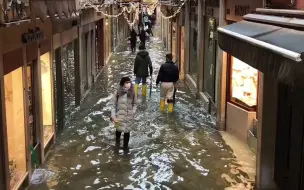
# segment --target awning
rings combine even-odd
[[[221,27],[218,28],[218,42],[221,49],[266,74],[275,77],[280,81],[290,85],[304,86],[304,31],[297,30],[277,25],[267,24],[250,21],[242,21],[237,23]]]

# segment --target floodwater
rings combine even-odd
[[[215,120],[206,113],[206,111],[185,86],[181,83],[177,95],[177,102],[174,113],[159,112],[159,89],[153,83],[152,95],[145,98],[139,96],[135,125],[135,130],[131,132],[130,147],[129,152],[115,148],[115,129],[109,118],[110,114],[109,102],[121,76],[129,76],[133,78],[133,61],[136,55],[127,50],[125,45],[116,50],[97,82],[82,104],[77,110],[69,124],[58,138],[57,142],[48,159],[41,168],[53,173],[51,177],[37,185],[31,185],[30,189],[80,190],[89,189],[95,190],[108,189],[165,189],[182,190],[187,189],[192,190],[253,189],[253,182],[242,168],[230,147],[226,145],[219,132],[214,129]],[[153,76],[154,82],[160,66],[164,61],[164,56],[163,45],[158,38],[153,38],[148,46],[154,69]]]

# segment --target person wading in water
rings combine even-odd
[[[111,121],[114,122],[116,130],[116,146],[119,147],[120,145],[120,138],[122,133],[124,133],[123,146],[124,149],[128,149],[129,141],[130,137],[130,133],[133,127],[134,123],[134,116],[136,109],[136,96],[134,92],[133,86],[129,77],[123,77],[121,79],[117,89],[114,94],[114,95],[110,104],[111,108]]]

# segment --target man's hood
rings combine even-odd
[[[149,54],[147,51],[143,50],[141,51],[140,51],[136,54],[142,58],[144,58],[150,55]]]
[[[173,64],[174,66],[175,63],[171,60],[167,61],[166,62],[166,63]]]

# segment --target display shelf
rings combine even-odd
[[[230,101],[239,105],[248,110],[256,110],[257,100],[258,76],[258,71],[247,64],[233,57],[232,58],[230,82],[230,86],[231,92],[230,97]]]

